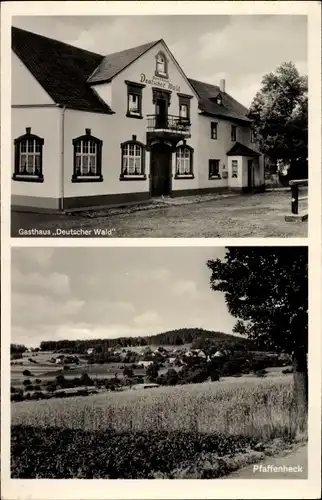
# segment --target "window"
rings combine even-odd
[[[250,141],[251,143],[255,143],[256,141],[255,132],[252,127],[250,130]]]
[[[216,99],[216,101],[218,105],[222,105],[222,96],[219,94]]]
[[[134,82],[125,81],[127,88],[127,111],[126,116],[136,118],[142,119],[142,89],[146,86],[141,84]]]
[[[236,137],[237,127],[234,125],[232,125],[231,128],[231,141],[236,141]]]
[[[18,181],[37,182],[44,182],[42,160],[42,155],[44,140],[41,138],[31,133],[31,128],[27,127],[26,130],[26,134],[14,140],[15,150],[15,161],[13,179]]]
[[[164,53],[163,52],[159,52],[156,57],[156,68],[155,75],[158,76],[166,78],[168,78],[168,62],[166,57]]]
[[[232,178],[238,178],[238,160],[232,160]]]
[[[74,154],[74,162],[72,182],[95,182],[104,181],[101,172],[101,163],[102,141],[91,135],[91,130],[86,128],[86,135],[77,138],[73,140]]]
[[[190,120],[190,103],[192,96],[182,94],[178,94],[179,100],[179,116],[182,121],[186,121],[189,122]]]
[[[219,170],[220,160],[216,159],[210,159],[209,162],[209,179],[219,179],[221,178]]]
[[[145,169],[145,146],[141,143],[136,140],[136,136],[133,136],[133,140],[121,144],[122,156],[122,160],[120,180],[146,180]]]
[[[184,144],[183,146],[179,146],[176,150],[176,169],[175,178],[179,178],[184,177],[194,178],[193,169],[193,148]]]
[[[179,113],[180,118],[187,119],[188,117],[188,106],[185,104],[180,104]]]
[[[215,122],[211,122],[211,139],[217,139],[217,125],[219,125]]]

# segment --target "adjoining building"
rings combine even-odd
[[[264,188],[264,171],[263,158],[256,150],[248,110],[226,92],[224,80],[218,86],[187,78],[163,39],[105,56],[88,51],[14,27],[12,31],[12,206],[17,209],[54,210],[67,210],[137,202],[160,196],[176,196],[230,190],[249,190]]]

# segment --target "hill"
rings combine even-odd
[[[105,350],[111,348],[119,348],[139,346],[160,345],[170,345],[177,346],[194,343],[198,340],[204,340],[208,339],[215,343],[218,348],[227,347],[233,347],[236,349],[256,350],[254,343],[246,339],[222,332],[205,330],[200,328],[182,328],[164,332],[159,334],[142,337],[126,337],[110,339],[101,339],[45,341],[41,342],[40,347],[42,351],[69,351],[75,353],[82,353],[86,352],[88,348],[99,348],[99,350]]]
[[[245,348],[249,350],[255,350],[255,345],[250,341],[241,337],[217,331],[212,331],[199,328],[182,328],[180,329],[173,330],[147,337],[148,344],[152,345],[180,345],[192,343],[200,339],[205,340],[210,340],[215,343],[218,347],[229,346],[234,346],[236,350],[238,347]]]

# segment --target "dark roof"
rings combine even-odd
[[[107,55],[103,58],[99,65],[94,71],[92,75],[88,78],[87,82],[92,84],[94,83],[105,82],[109,81],[129,65],[146,52],[155,45],[160,42],[160,40],[149,42],[149,43]]]
[[[227,156],[240,156],[259,157],[260,155],[261,154],[253,150],[238,142],[236,142],[232,148],[227,152]]]
[[[12,26],[12,49],[50,96],[58,105],[65,106],[69,108],[95,112],[112,113],[111,109],[97,94],[90,84],[109,81],[129,65],[155,45],[162,40],[159,40],[105,56],[72,46],[56,40],[18,28]],[[225,92],[221,92],[219,87],[195,80],[189,79],[190,83],[199,97],[199,109],[205,114],[247,122],[251,121],[247,117],[248,110]],[[220,93],[222,98],[222,105],[218,105],[215,98]]]
[[[247,116],[249,110],[225,92],[221,91],[219,86],[197,81],[199,80],[189,79],[189,81],[200,98],[199,103],[199,110],[204,113],[209,115],[251,123],[251,121]],[[217,104],[216,98],[220,93],[222,100],[222,105]]]
[[[102,101],[86,82],[87,78],[91,75],[96,67],[101,63],[103,56],[98,54],[74,47],[70,45],[36,34],[12,26],[12,49],[50,96],[56,104],[76,109],[95,112],[112,113],[110,107]]]

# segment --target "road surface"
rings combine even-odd
[[[84,217],[76,213],[72,216],[13,212],[11,220],[12,237],[17,237],[22,229],[50,229],[52,237],[63,236],[56,233],[55,229],[64,230],[84,228],[89,229],[93,232],[98,229],[107,231],[107,236],[118,237],[253,237],[307,237],[308,222],[285,222],[285,214],[290,213],[291,203],[289,191],[278,191],[258,194],[234,196],[225,198],[219,197],[210,201],[186,205],[176,205],[159,208],[119,214],[100,216],[92,218]],[[101,236],[91,233],[89,237]]]

